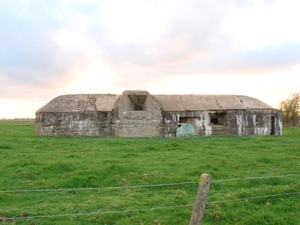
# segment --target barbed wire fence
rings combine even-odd
[[[131,213],[135,212],[148,211],[167,210],[187,207],[192,208],[194,204],[184,204],[182,205],[178,205],[157,207],[143,208],[138,208],[119,210],[109,210],[105,211],[99,210],[93,212],[81,213],[60,214],[52,215],[23,216],[15,217],[2,217],[1,220],[14,220],[46,218],[64,217],[85,216],[97,215],[114,214],[120,214]],[[164,187],[182,185],[198,184],[200,182],[177,182],[173,183],[152,184],[140,185],[123,186],[111,187],[101,187],[79,188],[68,188],[46,189],[17,190],[0,190],[0,193],[18,193],[41,192],[52,192],[75,191],[80,191],[103,190],[107,190],[130,189],[143,188],[160,187]],[[224,203],[242,201],[248,202],[247,201],[255,199],[276,197],[283,196],[296,195],[300,195],[300,191],[298,192],[292,192],[273,194],[256,196],[252,196],[241,198],[214,201],[210,201],[207,203],[212,204]],[[300,174],[285,174],[283,175],[274,176],[256,177],[232,178],[227,179],[213,180],[212,179],[211,183],[227,182],[232,181],[256,180],[259,179],[283,178],[288,177],[299,177]]]

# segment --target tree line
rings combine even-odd
[[[287,126],[295,126],[299,125],[300,115],[300,93],[292,93],[288,98],[284,100],[279,103],[278,109],[282,111],[283,121],[284,125]]]

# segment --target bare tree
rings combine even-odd
[[[280,102],[278,108],[282,111],[283,119],[283,123],[286,125],[290,125],[295,126],[299,123],[300,115],[300,94],[298,93],[293,93],[295,94],[291,94],[288,98],[283,101]]]

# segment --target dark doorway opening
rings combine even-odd
[[[211,118],[210,121],[211,124],[219,124],[218,119],[219,118]]]
[[[275,116],[271,116],[271,131],[270,135],[275,135]]]

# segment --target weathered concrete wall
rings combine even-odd
[[[114,136],[131,137],[147,137],[162,136],[162,122],[161,107],[159,102],[152,96],[148,92],[144,91],[125,91],[120,97],[117,101],[113,110],[113,124],[112,128]],[[134,110],[134,99],[142,99],[141,102],[136,101],[143,106],[138,110]]]
[[[275,119],[274,122],[274,134],[278,136],[282,136],[283,135],[282,130],[283,125],[282,122],[282,112],[280,111],[276,111],[272,113],[272,117],[273,115]]]
[[[227,113],[228,121],[228,133],[231,135],[240,135],[238,136],[245,135],[270,135],[271,129],[271,114],[270,116],[271,111],[270,110],[266,111],[261,110],[259,111],[230,111]]]
[[[185,111],[180,111],[176,112],[164,112],[163,114],[164,128],[164,136],[169,137],[175,136],[176,134],[176,130],[178,126],[178,123],[189,123],[194,127],[194,131],[195,135],[203,135],[208,136],[212,134],[212,128],[210,122],[210,117],[208,111],[201,112]]]
[[[269,134],[276,135],[282,135],[281,114],[279,111],[271,110],[250,110],[246,111],[228,111],[229,132],[228,133],[232,135],[271,135]]]
[[[89,111],[87,112],[59,113],[60,112],[52,113],[41,113],[37,114],[36,119],[36,135],[61,136],[111,136],[112,133],[111,130],[110,112],[105,112]]]
[[[164,120],[164,136],[168,137],[176,135],[176,128],[178,127],[178,123],[190,123],[194,128],[195,135],[205,136],[216,135],[268,135],[272,134],[275,135],[282,135],[281,112],[274,110],[262,110],[239,110],[217,111],[184,112],[166,112],[163,114]],[[218,121],[215,125],[212,121]]]
[[[101,94],[84,94],[80,95],[69,95],[59,96],[50,101],[50,102],[36,112],[36,135],[66,136],[109,136],[112,134],[111,129],[111,111],[118,97],[117,95]]]

